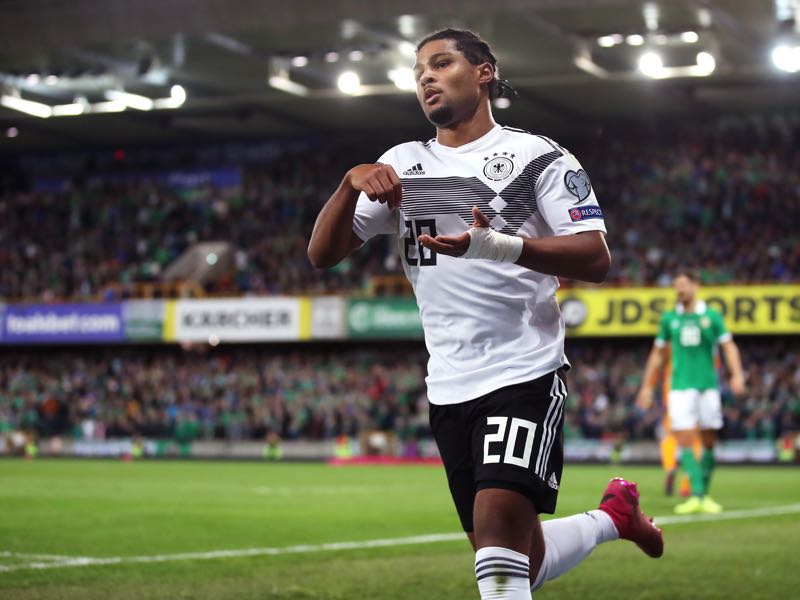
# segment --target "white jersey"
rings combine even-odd
[[[535,238],[565,235],[590,230],[605,231],[603,216],[588,177],[575,157],[547,138],[499,125],[480,138],[456,148],[439,145],[437,141],[404,143],[389,150],[378,161],[393,167],[403,183],[402,207],[393,210],[360,194],[352,228],[363,241],[379,234],[395,235],[405,272],[416,294],[429,355],[427,383],[429,401],[435,404],[454,404],[471,400],[502,387],[535,379],[569,363],[564,354],[564,326],[555,295],[558,279],[514,264],[480,259],[466,259],[433,253],[417,244],[418,235],[457,235],[466,232],[472,223],[471,208],[477,205],[490,220],[493,228],[501,233]]]

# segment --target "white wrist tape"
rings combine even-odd
[[[467,230],[470,237],[470,244],[462,258],[475,259],[485,259],[503,262],[516,262],[521,254],[523,246],[523,238],[502,234],[489,227],[474,227]]]

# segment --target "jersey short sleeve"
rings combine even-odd
[[[726,326],[723,316],[717,310],[709,310],[713,329],[716,341],[720,343],[726,342],[732,339],[732,335]]]
[[[670,331],[670,316],[669,312],[664,312],[661,316],[658,331],[654,343],[656,347],[662,348],[670,341],[669,337]]]
[[[563,235],[594,230],[606,232],[603,215],[588,175],[574,156],[569,153],[557,159],[546,168],[538,180],[536,188],[536,199],[538,208],[542,216],[555,235]]]
[[[371,201],[363,191],[359,196],[353,219],[353,231],[362,241],[366,241],[378,235],[385,234],[397,234],[397,218],[395,213],[388,208],[387,204],[376,201]],[[377,162],[393,165],[391,158],[392,154],[391,150],[382,155]]]

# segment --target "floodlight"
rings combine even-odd
[[[52,109],[49,105],[25,99],[15,96],[5,94],[0,97],[0,105],[4,106],[11,109],[41,118],[48,118],[52,116]]]
[[[144,96],[118,90],[108,90],[105,94],[106,98],[110,100],[118,100],[122,102],[128,107],[143,111],[148,111],[154,109],[154,101],[151,99]]]
[[[74,103],[60,105],[56,105],[51,108],[52,116],[56,117],[61,116],[75,116],[83,114],[86,109],[86,105],[81,102],[72,102]]]
[[[714,56],[708,52],[702,51],[696,55],[696,67],[699,74],[704,75],[710,75],[716,69],[716,62]]]
[[[775,47],[771,54],[771,58],[774,65],[778,69],[788,73],[795,73],[800,71],[800,46],[791,46],[782,44]]]
[[[680,34],[681,41],[687,44],[693,44],[699,41],[699,35],[694,31],[685,31]]]
[[[662,76],[664,68],[663,61],[661,57],[657,52],[650,51],[643,54],[638,61],[639,70],[645,75],[652,78],[658,78]]]
[[[359,93],[361,86],[360,78],[358,74],[353,71],[345,71],[338,76],[337,85],[341,92],[350,95],[356,95]]]
[[[408,67],[398,67],[387,72],[388,77],[395,85],[398,88],[405,91],[412,91],[416,89],[416,80],[412,69]]]

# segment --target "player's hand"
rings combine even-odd
[[[652,388],[642,387],[637,395],[636,401],[636,405],[641,409],[646,411],[650,409],[653,403],[653,392]]]
[[[456,236],[436,236],[435,238],[424,234],[419,236],[419,241],[421,245],[429,249],[438,253],[457,257],[463,255],[469,247],[471,238],[467,232]],[[488,219],[480,210],[477,206],[472,206],[473,221],[471,228],[490,227],[490,223]]]
[[[399,208],[402,201],[402,186],[400,180],[395,171],[390,165],[376,163],[356,166],[348,171],[345,178],[354,190],[365,193],[370,200],[385,203],[391,209]]]
[[[742,374],[737,376],[732,376],[730,380],[730,387],[732,392],[735,397],[739,397],[743,396],[745,392],[744,378]]]

